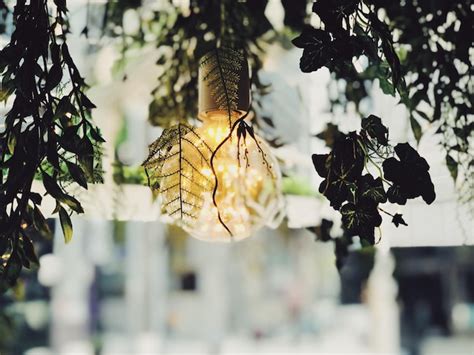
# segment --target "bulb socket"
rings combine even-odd
[[[205,80],[205,76],[210,72],[212,63],[209,61],[205,62],[202,60],[212,53],[209,53],[200,60],[198,80],[198,117],[203,121],[219,117],[228,117],[228,113],[226,109],[221,109],[215,99],[215,93],[207,80]],[[232,117],[238,118],[245,114],[248,110],[250,105],[250,88],[249,67],[248,62],[246,57],[243,56],[239,73],[237,104],[235,110],[232,114]]]

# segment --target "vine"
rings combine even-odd
[[[408,109],[411,128],[417,141],[421,139],[423,133],[419,120],[425,120],[438,127],[441,143],[446,153],[446,164],[454,180],[463,172],[462,198],[471,201],[474,197],[474,166],[472,144],[474,125],[473,105],[474,89],[472,82],[472,56],[469,51],[472,46],[471,34],[474,28],[470,1],[448,2],[397,2],[382,0],[317,0],[311,8],[321,21],[319,28],[308,26],[304,28],[300,36],[294,39],[294,45],[304,50],[300,63],[302,72],[316,71],[323,67],[328,68],[335,77],[346,81],[343,97],[343,103],[350,101],[358,105],[362,99],[368,96],[367,86],[377,78],[384,94],[399,96],[401,101]],[[366,65],[361,65],[364,61],[354,60],[364,56]],[[341,99],[336,99],[332,104],[337,104]]]
[[[56,200],[56,207],[53,213],[58,213],[66,242],[72,238],[72,225],[70,217],[71,212],[82,213],[83,209],[79,201],[66,189],[66,185],[76,183],[86,189],[89,183],[100,181],[100,143],[104,141],[99,131],[92,123],[90,113],[95,106],[85,94],[87,87],[70,55],[66,37],[69,30],[66,16],[67,10],[65,0],[56,0],[51,7],[46,0],[31,2],[18,0],[13,13],[14,29],[9,44],[0,51],[0,70],[2,77],[2,99],[10,108],[4,119],[5,124],[0,133],[0,162],[1,166],[0,189],[0,291],[4,291],[15,283],[22,268],[38,263],[31,238],[35,231],[46,237],[52,234],[40,207],[43,196],[32,190],[33,180],[40,176],[47,194]]]

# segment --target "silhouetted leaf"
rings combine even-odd
[[[370,199],[377,203],[384,203],[388,200],[383,186],[383,180],[379,177],[375,179],[370,174],[366,174],[359,179],[358,183],[357,194],[359,197],[366,198]]]
[[[86,189],[87,189],[87,179],[82,169],[77,165],[70,162],[67,162],[67,167],[72,177],[78,184]]]
[[[349,233],[356,235],[367,241],[372,245],[375,243],[374,236],[374,228],[380,226],[382,218],[378,212],[376,203],[373,200],[361,198],[355,203],[347,203],[341,207],[342,220],[343,226]]]
[[[62,190],[54,179],[49,175],[43,171],[42,176],[43,184],[47,192],[53,197],[58,200],[62,199],[64,195]]]
[[[300,60],[300,69],[306,73],[315,71],[328,64],[333,56],[334,55],[330,36],[327,32],[314,28],[310,26],[306,26],[299,37],[295,38],[292,42],[296,47],[304,49],[303,54]]]
[[[39,261],[34,250],[34,247],[31,241],[28,237],[24,236],[23,235],[22,241],[22,245],[23,251],[25,255],[28,259],[31,262],[39,266]]]
[[[392,220],[392,224],[393,222],[397,228],[399,225],[403,225],[407,226],[406,222],[404,220],[402,215],[397,213],[393,216]]]
[[[395,147],[395,151],[400,159],[390,158],[384,161],[383,168],[385,179],[393,182],[393,186],[390,187],[387,193],[390,202],[394,202],[404,204],[407,199],[412,199],[421,196],[427,204],[431,204],[435,199],[436,195],[434,190],[434,186],[429,175],[429,164],[407,143],[399,144]]]
[[[374,115],[370,115],[367,117],[362,119],[362,130],[366,132],[371,138],[375,139],[381,145],[388,146],[388,129],[382,123],[381,119]]]
[[[47,222],[45,218],[37,206],[34,206],[33,211],[33,222],[36,229],[43,237],[50,237],[52,233]]]
[[[45,89],[49,91],[56,87],[61,81],[62,77],[62,69],[60,65],[58,64],[54,64],[48,73],[46,80],[46,84]]]

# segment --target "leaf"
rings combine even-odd
[[[384,94],[394,96],[396,91],[394,85],[384,76],[380,76],[378,77],[379,81],[379,85]]]
[[[82,206],[78,200],[72,196],[68,195],[65,194],[62,199],[59,200],[63,203],[64,203],[77,213],[84,213]]]
[[[61,81],[63,72],[62,71],[62,67],[58,64],[53,64],[53,65],[47,75],[45,89],[49,91],[50,91],[56,87]]]
[[[17,252],[13,251],[6,263],[4,271],[2,277],[3,281],[6,285],[0,286],[0,291],[2,291],[1,288],[11,287],[15,284],[21,271],[22,267],[22,263],[20,258]]]
[[[358,188],[357,192],[358,196],[364,198],[368,198],[377,203],[384,203],[388,200],[383,186],[383,180],[379,177],[375,179],[369,174],[365,174],[367,175],[362,176],[358,182]]]
[[[420,125],[416,119],[415,119],[412,114],[410,117],[410,122],[412,131],[417,142],[418,144],[422,136],[422,130]]]
[[[424,158],[420,157],[417,151],[411,147],[408,143],[404,143],[395,145],[395,151],[400,160],[393,157],[386,159],[382,165],[385,179],[393,182],[392,186],[388,189],[387,194],[389,201],[393,203],[405,204],[407,199],[414,199],[420,195],[427,204],[431,204],[435,199],[436,195],[432,181],[429,172],[430,167]]]
[[[43,184],[47,192],[53,197],[58,200],[61,200],[64,196],[64,194],[62,190],[56,182],[51,176],[44,172],[43,171],[42,176]]]
[[[367,117],[362,119],[362,130],[366,132],[369,136],[377,141],[379,145],[388,146],[388,128],[382,124],[381,118],[374,115],[370,115]]]
[[[378,204],[372,200],[362,198],[354,203],[349,202],[342,206],[340,211],[342,216],[342,225],[345,230],[352,235],[357,235],[362,239],[366,241],[371,245],[374,245],[375,241],[374,232],[375,227],[381,226],[382,219],[377,208]]]
[[[60,11],[61,10],[63,12],[67,12],[66,1],[67,0],[54,0],[54,2]]]
[[[10,154],[14,154],[14,152],[17,140],[15,135],[12,131],[8,137],[8,149],[10,153]]]
[[[395,213],[397,214],[394,214],[392,219],[392,223],[394,223],[397,228],[399,225],[403,225],[408,226],[406,222],[404,220],[402,214],[401,214]]]
[[[313,2],[312,11],[320,17],[321,21],[323,21],[326,29],[332,32],[338,32],[342,30],[342,25],[343,19],[354,13],[360,0],[319,0],[314,3]]]
[[[72,196],[65,194],[53,178],[47,174],[43,172],[42,176],[43,178],[43,183],[48,193],[57,200],[69,206],[73,210],[78,213],[83,213],[84,211],[79,201]]]
[[[64,237],[65,243],[69,243],[72,239],[73,233],[73,229],[72,225],[71,220],[66,210],[62,207],[59,208],[59,213],[60,221]]]
[[[453,178],[454,182],[456,182],[458,174],[458,164],[448,153],[446,156],[446,164],[450,173],[452,178]]]
[[[91,127],[90,132],[91,137],[97,142],[105,143],[106,142],[104,138],[102,136],[98,128],[95,128]]]
[[[351,191],[355,188],[356,182],[360,177],[364,166],[364,153],[361,149],[357,141],[359,138],[351,133],[348,135],[341,135],[340,139],[336,141],[334,146],[330,154],[323,155],[314,154],[312,157],[315,168],[319,175],[324,178],[319,187],[319,192],[323,194],[330,202],[330,204],[334,209],[338,210],[343,202],[349,198]]]
[[[35,227],[36,230],[44,237],[50,237],[52,234],[51,230],[47,222],[47,221],[37,206],[35,205],[33,209],[33,223]]]
[[[39,193],[35,192],[30,192],[30,200],[34,203],[38,205],[41,205],[41,202],[43,199]]]
[[[150,185],[152,189],[160,193],[163,201],[162,207],[163,213],[168,215],[178,222],[178,224],[186,226],[194,223],[203,205],[204,200],[202,194],[211,192],[215,184],[214,176],[204,173],[204,171],[211,172],[210,161],[212,150],[198,134],[190,126],[179,124],[163,131],[162,135],[149,146],[149,155],[143,164],[150,178]]]
[[[73,180],[77,182],[78,184],[86,189],[88,188],[87,181],[83,170],[77,165],[70,162],[66,162],[67,166]]]
[[[266,124],[272,128],[276,128],[275,127],[273,120],[269,117],[265,116],[261,116],[262,119]]]
[[[306,73],[316,71],[322,67],[327,67],[332,71],[347,71],[347,68],[352,68],[352,59],[363,54],[365,44],[358,37],[351,35],[345,31],[338,33],[337,36],[331,36],[329,32],[314,28],[311,26],[306,26],[299,37],[295,38],[292,42],[296,47],[304,49],[303,54],[300,60],[300,69]]]
[[[93,179],[94,173],[94,147],[92,143],[88,137],[82,137],[78,143],[78,147],[79,151],[78,158],[80,164],[83,170],[87,175],[91,179]]]
[[[93,104],[91,100],[84,94],[82,94],[81,97],[81,102],[84,107],[88,109],[92,109],[96,108],[95,104]]]
[[[315,71],[328,64],[333,56],[333,48],[330,35],[326,32],[309,26],[305,26],[300,36],[292,40],[292,42],[296,47],[304,49],[303,54],[300,60],[300,68],[302,72],[307,73]]]
[[[31,241],[27,236],[23,235],[22,240],[22,247],[25,255],[28,259],[30,261],[37,265],[39,265],[39,261],[34,249],[34,247]]]

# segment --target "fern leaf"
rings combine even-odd
[[[213,151],[192,128],[183,124],[179,124],[163,131],[162,135],[149,146],[149,155],[143,164],[150,178],[150,187],[159,192],[162,198],[162,207],[163,213],[170,216],[182,225],[191,225],[196,219],[203,205],[203,193],[213,191],[214,179],[202,172],[210,171],[210,157]]]
[[[238,96],[240,75],[244,60],[243,54],[239,51],[228,48],[216,48],[201,59],[200,65],[203,72],[203,79],[211,90],[211,94],[217,105],[220,110],[227,110],[230,120],[232,112],[237,110],[238,106]]]

